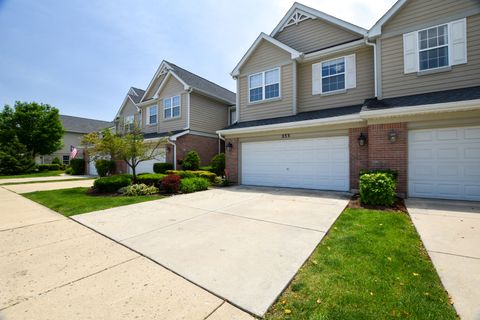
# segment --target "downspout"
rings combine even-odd
[[[191,107],[190,102],[191,104],[191,99],[190,95],[193,90],[191,87],[187,90],[187,125],[186,130],[189,130],[190,128],[191,111]]]
[[[169,144],[173,145],[173,169],[176,170],[177,161],[176,158],[176,144],[172,141],[169,139],[167,141]]]
[[[374,83],[375,89],[374,87],[375,92],[375,96],[377,99],[378,95],[378,80],[377,69],[378,71],[377,64],[377,48],[376,43],[369,42],[367,37],[366,39],[365,37],[365,44],[369,46],[372,46],[374,50]]]

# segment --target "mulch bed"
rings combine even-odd
[[[362,205],[360,201],[359,194],[355,194],[351,199],[347,206],[347,208],[352,208],[359,209],[359,208],[375,210],[380,210],[399,211],[404,213],[408,213],[407,209],[404,202],[404,199],[400,198],[397,198],[397,199],[393,206],[390,207],[384,206]]]

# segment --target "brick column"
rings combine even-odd
[[[225,139],[226,157],[226,171],[227,177],[230,182],[235,184],[239,182],[238,175],[238,164],[239,148],[240,146],[238,137],[234,139]],[[232,145],[232,149],[228,152],[227,147],[230,142]]]
[[[355,128],[349,129],[349,141],[350,163],[350,189],[358,190],[359,186],[359,175],[361,170],[368,169],[368,162],[369,158],[368,151],[368,136],[367,139],[367,143],[363,146],[358,145],[358,137],[363,133],[366,137],[368,134],[368,127],[363,127],[361,128]]]

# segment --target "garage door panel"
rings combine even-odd
[[[409,132],[409,155],[408,170],[409,174],[408,183],[409,195],[413,197],[425,197],[468,200],[480,200],[480,127],[461,127],[457,128],[422,130],[413,130]],[[430,136],[432,141],[427,141]]]

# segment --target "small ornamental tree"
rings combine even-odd
[[[219,153],[212,158],[211,164],[212,170],[215,174],[219,176],[223,176],[224,175],[225,167],[225,154],[223,153]]]
[[[182,165],[183,169],[186,170],[190,170],[194,171],[199,169],[200,163],[200,157],[198,153],[193,150],[188,152],[183,160]]]

